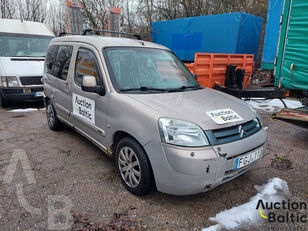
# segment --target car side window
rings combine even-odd
[[[73,49],[73,46],[61,45],[54,45],[49,47],[46,57],[45,63],[46,67],[46,72],[57,78],[64,80],[68,79],[67,78],[68,71],[71,58]]]
[[[92,51],[89,50],[84,48],[80,48],[78,52],[76,62],[74,80],[75,78],[75,83],[79,86],[81,86],[82,81],[83,77],[88,75],[96,77],[97,81],[97,83],[100,83],[100,76],[97,61],[95,55]]]
[[[73,46],[68,46],[64,45],[66,46],[59,46],[59,48],[57,54],[56,60],[53,71],[55,77],[60,78],[58,79],[66,80],[67,78],[68,71],[72,54],[73,48]]]
[[[56,60],[57,54],[59,47],[60,46],[53,45],[49,47],[46,55],[45,64],[45,68],[47,73],[54,76],[53,70]]]

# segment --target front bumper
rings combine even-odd
[[[8,88],[0,88],[0,93],[5,100],[10,101],[39,101],[43,100],[43,96],[36,96],[36,92],[42,92],[44,91],[43,86],[37,86],[35,87],[28,87]]]
[[[260,159],[249,164],[237,170],[234,170],[235,163],[235,159],[240,156],[247,154],[262,147],[263,147],[262,157],[263,155],[267,138],[267,134],[263,128],[260,131],[244,139],[221,145],[198,148],[187,148],[164,144],[159,141],[152,141],[146,144],[144,148],[149,157],[153,171],[157,190],[161,192],[176,195],[190,195],[208,191],[223,183],[224,183],[240,175],[256,164]]]

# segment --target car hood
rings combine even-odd
[[[149,107],[159,113],[163,117],[168,117],[188,121],[198,124],[202,129],[207,130],[223,128],[246,122],[255,118],[256,115],[245,102],[230,95],[211,89],[205,88],[205,89],[189,91],[169,93],[145,94],[127,94],[127,96]],[[218,124],[205,113],[207,112],[221,109],[230,109],[232,110],[242,117],[243,120],[237,122],[233,122],[222,124]]]
[[[24,57],[26,58],[20,57],[2,57],[1,59],[2,67],[4,70],[4,74],[7,76],[41,76],[43,75],[44,63],[44,58],[40,57],[39,58],[31,57]]]

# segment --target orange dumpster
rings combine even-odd
[[[224,86],[225,82],[225,77],[227,65],[233,64],[237,65],[237,69],[244,69],[246,74],[244,80],[243,86],[245,89],[250,82],[250,78],[252,74],[254,66],[254,54],[231,54],[209,53],[195,53],[195,58],[194,63],[185,64],[189,70],[197,75],[199,84],[206,87],[213,88],[216,82]]]
[[[185,64],[188,69],[191,73],[194,73],[194,63],[187,63]]]

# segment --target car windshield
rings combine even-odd
[[[198,83],[196,82],[191,74],[184,65],[172,52],[166,50],[149,48],[123,47],[119,48],[105,48],[104,53],[113,84],[116,89],[120,91],[128,91],[132,92],[137,91],[164,91],[189,90],[198,89],[199,87]]]
[[[53,37],[49,36],[30,35],[20,34],[0,34],[0,56],[3,57],[43,57],[45,56],[50,42]]]

